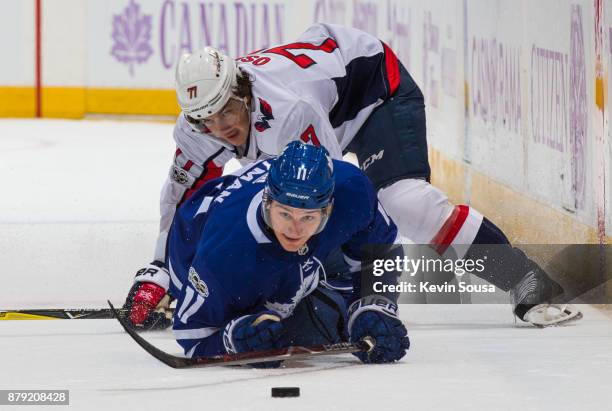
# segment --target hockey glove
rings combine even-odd
[[[144,268],[140,269],[136,274],[135,281],[128,294],[123,308],[129,311],[127,318],[129,322],[133,327],[145,330],[164,329],[172,325],[171,314],[168,307],[172,299],[166,291],[169,285],[169,275],[167,270],[158,262],[154,262]]]
[[[356,342],[368,336],[375,338],[375,345],[371,351],[354,353],[363,363],[387,363],[397,361],[403,357],[410,346],[407,330],[397,316],[397,305],[384,297],[370,296],[354,302],[349,309],[349,330],[351,342]]]
[[[237,353],[273,349],[278,347],[277,343],[283,331],[283,326],[278,316],[270,311],[260,313],[239,318],[229,323],[225,330],[224,338],[226,349],[229,353]],[[280,365],[281,361],[272,361],[253,364],[254,368],[276,368]]]

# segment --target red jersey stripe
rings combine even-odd
[[[394,52],[383,42],[382,42],[384,50],[386,67],[387,77],[390,87],[389,96],[392,96],[396,91],[400,83],[400,79],[399,62]]]
[[[194,184],[183,196],[183,197],[179,203],[179,205],[188,199],[201,187],[206,183],[211,180],[220,177],[222,174],[223,168],[216,165],[213,161],[209,161],[206,165],[201,176],[196,180]]]
[[[457,205],[454,209],[450,216],[446,221],[443,226],[432,240],[431,243],[439,254],[443,254],[455,238],[469,215],[469,206],[463,205]]]

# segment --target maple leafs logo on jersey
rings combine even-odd
[[[274,312],[284,319],[291,315],[297,305],[302,299],[313,291],[318,286],[319,280],[319,275],[320,263],[318,262],[315,270],[307,276],[304,272],[315,267],[310,259],[299,268],[304,277],[295,294],[287,303],[268,301],[264,304],[265,308]]]
[[[260,105],[260,109],[259,107],[261,113],[258,117],[259,121],[255,122],[255,127],[258,132],[262,132],[271,127],[268,121],[274,119],[274,118],[270,104],[261,98],[258,98]]]

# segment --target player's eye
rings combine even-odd
[[[314,220],[314,216],[308,215],[301,218],[302,222],[312,222]]]
[[[290,220],[291,218],[290,214],[286,212],[281,212],[283,211],[279,212],[279,215],[283,218],[287,220]]]

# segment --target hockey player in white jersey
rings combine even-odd
[[[416,243],[430,244],[442,253],[450,246],[458,244],[507,244],[508,257],[505,266],[491,272],[485,279],[503,290],[512,290],[515,296],[515,314],[523,320],[542,325],[564,322],[581,316],[572,306],[541,304],[562,293],[562,288],[519,250],[511,246],[502,231],[472,207],[451,204],[445,194],[429,183],[430,174],[427,153],[424,101],[421,91],[390,48],[377,38],[359,30],[327,24],[314,24],[293,43],[257,51],[235,60],[210,47],[181,58],[176,68],[176,86],[178,102],[182,109],[174,130],[177,148],[169,176],[161,194],[161,227],[153,264],[140,272],[163,270],[167,234],[176,208],[207,180],[221,175],[224,164],[234,157],[243,163],[277,155],[289,140],[300,140],[309,144],[326,146],[333,158],[340,159],[345,152],[354,152],[361,167],[377,189],[379,199],[398,226],[401,233]],[[150,285],[140,293],[138,282],[131,290],[126,306],[133,310],[132,321],[138,325],[156,323],[154,309],[165,293],[163,282],[156,288]],[[477,250],[469,249],[465,257],[481,258]],[[551,318],[549,308],[557,309]]]

